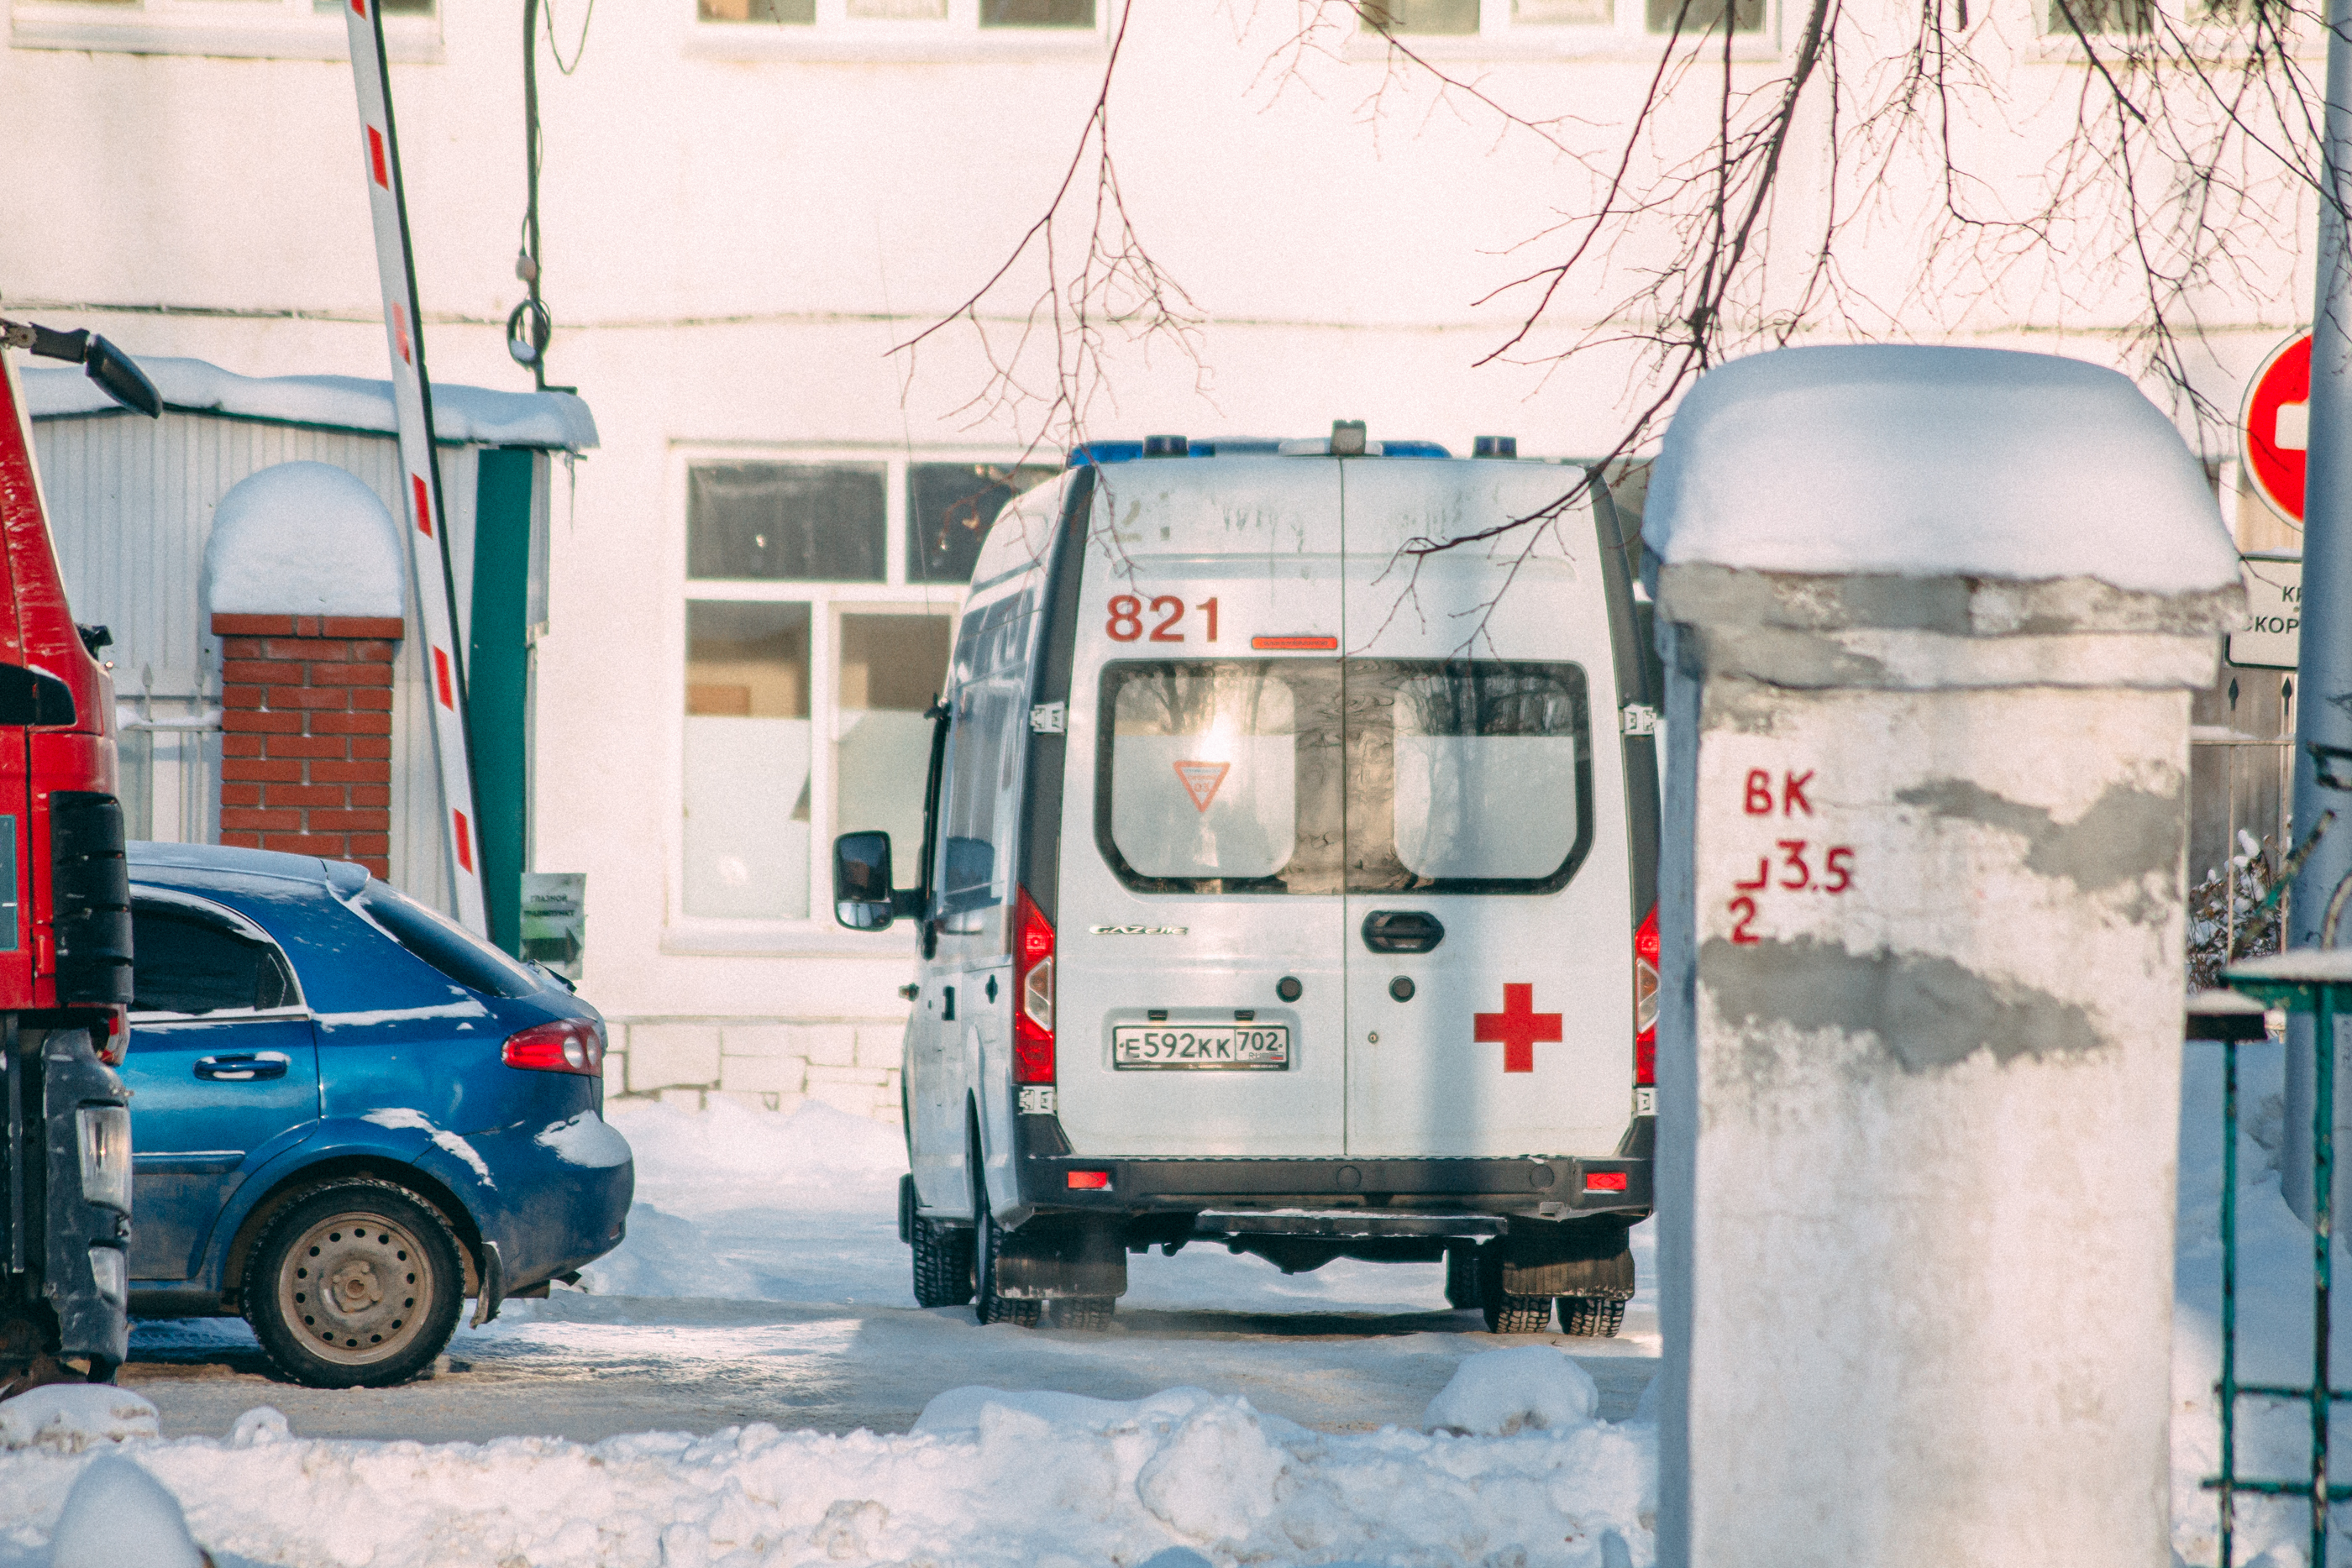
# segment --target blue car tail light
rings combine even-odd
[[[566,1019],[533,1025],[509,1037],[502,1045],[502,1060],[506,1065],[520,1069],[573,1073],[592,1077],[602,1077],[605,1041],[601,1024],[587,1020]]]

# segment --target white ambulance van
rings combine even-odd
[[[1542,528],[1477,536],[1556,505],[1580,471],[1498,455],[1457,460],[1430,443],[1368,443],[1346,423],[1328,440],[1098,445],[1003,512],[980,554],[934,728],[922,846],[901,889],[886,834],[845,833],[835,845],[836,915],[856,930],[919,921],[921,948],[903,1069],[911,1166],[899,1212],[923,1305],[976,1303],[980,1320],[1100,1327],[1125,1290],[1129,1252],[1213,1242],[1299,1272],[1339,1258],[1446,1262],[1448,1298],[1500,1331],[1585,1333],[1614,1333],[1635,1281],[1625,1234],[1651,1207],[1657,675],[1630,550],[1601,485]]]

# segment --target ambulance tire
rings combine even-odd
[[[1571,1336],[1606,1338],[1617,1335],[1622,1325],[1626,1303],[1623,1298],[1588,1296],[1570,1296],[1558,1298],[1557,1304],[1562,1332]]]
[[[1542,1333],[1550,1327],[1553,1312],[1552,1298],[1498,1293],[1486,1300],[1482,1306],[1487,1331],[1492,1333],[1505,1334]]]
[[[1476,1255],[1480,1309],[1489,1333],[1534,1333],[1549,1330],[1553,1318],[1553,1301],[1549,1296],[1522,1295],[1507,1292],[1503,1288],[1503,1257],[1499,1245],[1481,1246]]]
[[[995,1294],[995,1263],[1002,1250],[1004,1231],[993,1222],[984,1180],[976,1159],[973,1164],[973,1186],[975,1193],[975,1252],[977,1266],[975,1315],[980,1324],[1004,1322],[1025,1328],[1038,1327],[1043,1302],[1036,1300],[1010,1300]]]
[[[1480,1305],[1479,1259],[1477,1248],[1468,1244],[1458,1244],[1448,1249],[1445,1259],[1444,1295],[1450,1305],[1457,1310],[1475,1310]]]
[[[1049,1316],[1050,1326],[1060,1329],[1086,1332],[1103,1332],[1108,1328],[1115,1313],[1116,1297],[1075,1297],[1059,1299],[1052,1302]]]
[[[958,1307],[970,1303],[974,1294],[974,1232],[969,1228],[946,1226],[918,1215],[910,1220],[914,1293],[919,1306],[926,1308]]]

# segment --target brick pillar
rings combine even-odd
[[[220,842],[357,862],[380,877],[388,876],[394,661],[404,628],[399,617],[352,617],[215,613],[212,632],[224,640],[224,747]]]

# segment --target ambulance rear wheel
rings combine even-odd
[[[1617,1334],[1622,1325],[1626,1303],[1623,1298],[1587,1296],[1559,1297],[1557,1303],[1561,1329],[1567,1334],[1582,1337],[1608,1338]]]
[[[1061,1329],[1101,1333],[1108,1328],[1115,1313],[1116,1299],[1109,1297],[1078,1297],[1059,1299],[1052,1302],[1049,1316],[1050,1326]]]
[[[1552,1297],[1514,1294],[1503,1290],[1503,1258],[1498,1245],[1480,1249],[1477,1274],[1480,1306],[1489,1333],[1528,1333],[1543,1332],[1550,1326],[1553,1314]]]
[[[1553,1301],[1549,1297],[1499,1294],[1485,1301],[1482,1309],[1488,1333],[1500,1334],[1540,1333],[1549,1328],[1552,1318]]]
[[[1473,1245],[1460,1244],[1448,1249],[1445,1259],[1444,1295],[1450,1305],[1458,1310],[1474,1310],[1480,1305],[1478,1249]]]
[[[1036,1300],[1012,1300],[998,1295],[996,1289],[996,1265],[1003,1249],[1004,1232],[993,1220],[983,1177],[975,1162],[973,1172],[976,1213],[974,1246],[977,1266],[975,1313],[979,1323],[1005,1322],[1026,1328],[1038,1327],[1043,1303]]]
[[[910,1221],[914,1293],[919,1306],[927,1308],[963,1306],[971,1301],[974,1293],[974,1235],[970,1228],[948,1227],[917,1215]]]

